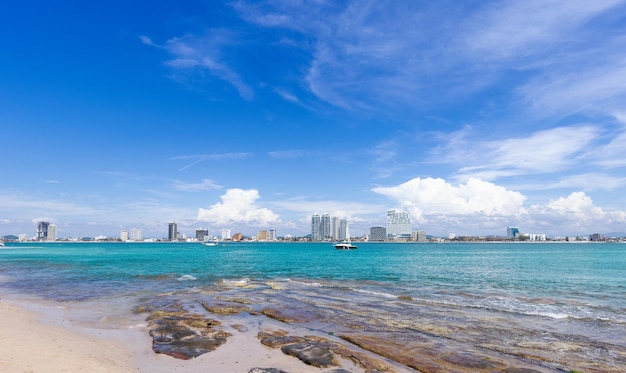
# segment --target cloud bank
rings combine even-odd
[[[260,197],[259,192],[253,189],[247,190],[235,188],[229,189],[220,197],[222,201],[210,206],[208,209],[200,208],[196,220],[216,225],[244,224],[263,227],[281,222],[278,215],[266,208],[259,207],[256,202]]]
[[[372,191],[388,197],[396,202],[397,206],[409,212],[414,222],[422,228],[427,227],[439,235],[448,230],[461,230],[463,234],[503,234],[505,227],[511,225],[516,225],[528,233],[541,233],[568,232],[572,233],[589,232],[605,232],[609,229],[621,230],[626,220],[626,211],[608,211],[594,204],[591,198],[583,192],[574,192],[565,197],[560,197],[542,204],[533,204],[526,208],[524,204],[528,198],[522,193],[510,190],[490,182],[472,178],[463,184],[454,185],[439,178],[415,178],[397,186],[372,188]]]

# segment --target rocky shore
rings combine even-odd
[[[291,300],[283,302],[249,285],[249,292],[243,298],[241,291],[231,297],[229,292],[208,292],[195,294],[196,301],[183,300],[169,294],[136,307],[134,312],[146,314],[154,352],[182,359],[191,359],[218,349],[239,334],[254,334],[258,343],[268,348],[275,349],[309,367],[315,367],[325,372],[422,372],[426,373],[471,372],[539,373],[580,371],[589,372],[619,372],[615,368],[579,358],[581,350],[596,355],[609,352],[626,366],[626,348],[544,332],[536,332],[525,330],[503,319],[476,319],[469,323],[451,307],[443,314],[425,307],[416,314],[417,305],[409,296],[392,300],[376,308],[353,305],[346,307],[328,302],[322,306]],[[389,307],[414,309],[410,312],[393,312],[394,318],[385,317]],[[275,367],[256,367],[249,372],[279,372],[284,371]]]

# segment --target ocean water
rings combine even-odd
[[[107,302],[154,303],[168,301],[186,304],[239,298],[259,308],[274,307],[297,316],[298,322],[313,330],[349,334],[360,333],[396,342],[432,358],[444,351],[493,354],[542,371],[626,371],[626,244],[517,243],[418,244],[410,243],[358,243],[358,250],[335,250],[330,243],[228,243],[215,247],[208,247],[195,243],[10,243],[0,249],[0,286],[5,293],[26,294],[62,302]]]

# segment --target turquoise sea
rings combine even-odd
[[[8,243],[0,249],[0,288],[4,294],[24,294],[67,303],[88,302],[142,304],[167,302],[188,303],[240,298],[259,308],[272,306],[297,316],[297,323],[311,329],[334,334],[360,333],[384,338],[430,356],[449,350],[466,353],[484,353],[515,361],[539,371],[566,372],[572,370],[587,372],[626,371],[626,245],[605,243],[466,243],[444,244],[386,243],[358,243],[358,250],[336,250],[328,243],[227,243],[211,248],[197,243]]]

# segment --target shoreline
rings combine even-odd
[[[283,354],[280,349],[270,348],[261,344],[256,336],[259,330],[280,330],[270,322],[262,322],[248,317],[249,321],[239,332],[229,337],[227,343],[210,352],[189,360],[182,360],[152,351],[152,340],[145,322],[133,325],[135,318],[145,318],[145,315],[133,315],[124,320],[125,326],[116,321],[109,321],[106,316],[99,318],[92,308],[96,304],[87,305],[71,302],[61,302],[8,296],[0,293],[0,341],[3,346],[3,352],[0,356],[0,364],[6,371],[25,372],[65,372],[84,371],[100,373],[167,373],[171,372],[200,373],[206,372],[247,373],[256,368],[288,372],[316,373],[327,372],[342,368],[355,373],[365,371],[348,360],[341,361],[341,367],[319,368],[305,364],[296,358]],[[85,312],[92,313],[85,319]],[[94,325],[94,315],[98,324]]]

